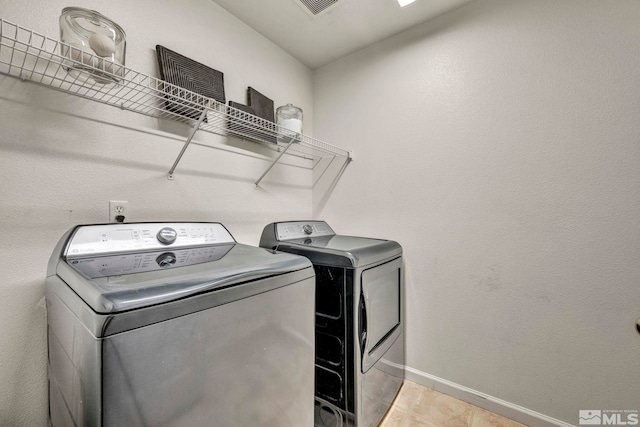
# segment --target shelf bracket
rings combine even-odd
[[[296,138],[294,137],[290,137],[290,140],[286,146],[279,154],[276,158],[260,177],[259,177],[255,183],[255,188],[257,189],[259,185],[259,184],[262,180],[269,172],[286,152],[290,147],[296,140]]]
[[[173,181],[173,175],[176,168],[181,159],[192,140],[195,134],[199,129],[201,125],[206,117],[209,110],[209,103],[204,109],[201,114],[197,122],[192,129],[183,147],[168,173],[168,179]]]

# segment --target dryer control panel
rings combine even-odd
[[[308,237],[332,236],[336,234],[327,223],[323,221],[297,221],[293,222],[276,223],[276,240],[283,241]]]
[[[63,255],[68,259],[91,256],[137,252],[142,251],[161,250],[171,248],[180,248],[226,244],[234,244],[235,240],[227,230],[220,223],[125,223],[121,224],[112,224],[80,226],[73,231]]]

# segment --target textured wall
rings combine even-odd
[[[639,83],[640,3],[633,1],[562,0],[478,0],[448,14],[316,71],[314,104],[316,137],[354,148],[355,157],[328,199],[321,191],[314,193],[314,216],[327,220],[338,232],[385,237],[400,241],[405,250],[407,298],[407,363],[411,368],[572,424],[578,424],[578,409],[640,409],[640,338],[634,326],[640,315],[640,169],[640,87]]]
[[[174,182],[165,177],[181,148],[188,131],[186,126],[174,125],[68,95],[10,77],[0,76],[0,230],[5,261],[0,266],[0,409],[0,426],[45,426],[47,417],[46,322],[43,288],[47,260],[61,234],[75,224],[106,222],[109,200],[128,200],[131,221],[193,220],[222,222],[241,243],[257,244],[263,225],[283,217],[311,217],[311,164],[287,157],[268,174],[258,191],[253,185],[275,153],[261,149],[254,144],[199,133],[178,167]],[[246,87],[251,85],[272,98],[277,106],[290,102],[301,106],[306,111],[305,129],[312,133],[312,74],[306,67],[208,0],[112,2],[81,0],[73,5],[97,10],[122,25],[128,36],[127,65],[147,74],[157,75],[154,47],[158,43],[224,72],[228,99],[244,103]],[[1,17],[57,39],[59,14],[67,1],[3,1]]]

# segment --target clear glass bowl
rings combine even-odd
[[[76,7],[68,7],[63,9],[59,20],[61,41],[66,44],[61,44],[61,55],[70,59],[64,62],[64,69],[74,77],[81,81],[86,81],[90,79],[98,83],[106,84],[119,82],[123,76],[124,71],[126,44],[126,34],[120,26],[98,12]]]
[[[288,143],[293,138],[299,137],[302,132],[302,125],[303,113],[302,109],[291,104],[288,104],[284,106],[278,107],[276,111],[276,122],[279,127],[278,141],[281,142]]]

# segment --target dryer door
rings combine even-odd
[[[362,359],[361,369],[363,374],[380,359],[396,340],[401,333],[401,278],[402,258],[397,258],[391,261],[363,271],[361,278],[361,291],[359,307],[359,340]]]

